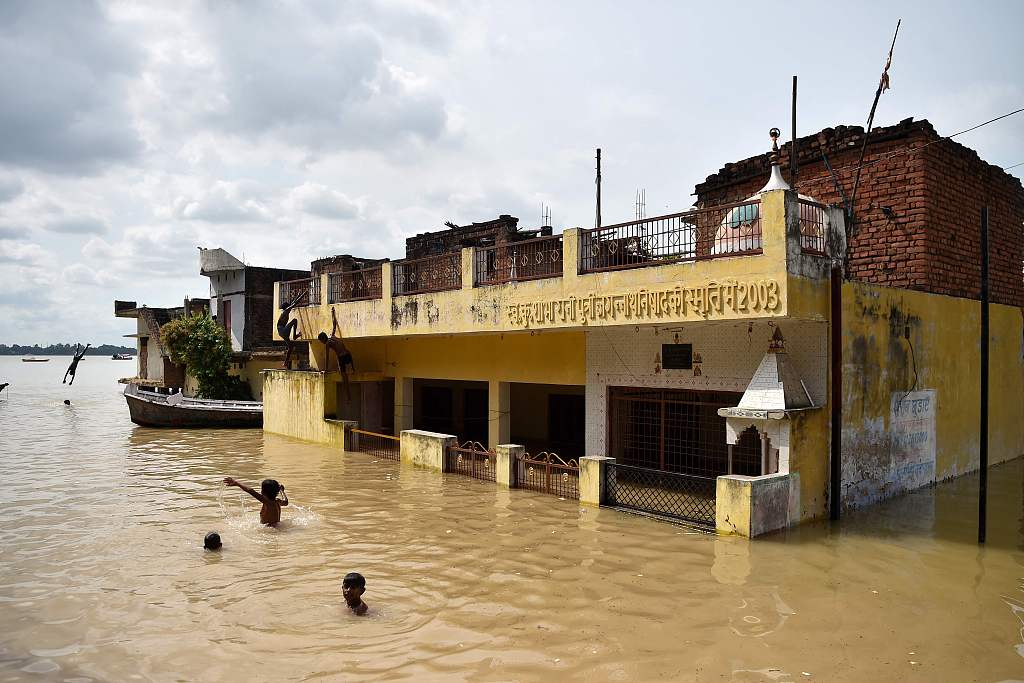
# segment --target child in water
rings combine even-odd
[[[361,616],[367,613],[368,607],[361,597],[365,591],[365,578],[359,573],[352,572],[346,575],[343,579],[342,590],[343,596],[347,605],[356,615]]]
[[[238,487],[261,502],[260,520],[263,525],[274,527],[280,522],[281,514],[281,507],[289,504],[283,485],[272,479],[264,479],[261,484],[261,492],[257,492],[232,478],[228,477],[224,479],[225,485]],[[279,493],[284,497],[280,500],[276,499]]]

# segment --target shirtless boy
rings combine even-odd
[[[261,502],[260,520],[263,525],[274,527],[280,522],[281,514],[281,507],[289,504],[283,485],[272,479],[262,480],[260,493],[228,476],[224,481],[225,485],[238,487]],[[279,492],[282,496],[281,501],[277,497]]]
[[[365,591],[365,578],[359,573],[353,572],[348,574],[343,578],[342,589],[343,597],[347,605],[357,616],[364,616],[368,610],[367,604],[362,600],[362,596]]]

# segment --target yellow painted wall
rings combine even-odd
[[[583,332],[546,331],[533,334],[526,332],[492,335],[449,335],[369,340],[347,340],[346,344],[352,354],[357,373],[381,373],[385,376],[481,381],[527,382],[553,384],[584,384],[586,377],[586,358],[585,337]],[[323,347],[317,341],[310,348]]]
[[[462,250],[463,284],[461,289],[417,295],[392,297],[389,288],[392,264],[384,264],[382,271],[385,288],[382,299],[302,307],[294,310],[302,339],[313,340],[321,330],[329,333],[332,328],[331,307],[335,309],[341,328],[341,336],[347,339],[420,335],[512,332],[524,329],[578,329],[582,327],[641,324],[664,324],[707,319],[723,320],[786,316],[788,300],[786,213],[787,194],[795,202],[795,194],[780,191],[765,193],[761,198],[762,254],[751,256],[725,256],[667,265],[579,275],[577,271],[580,230],[568,230],[563,237],[563,276],[494,286],[472,287],[472,250]],[[733,281],[745,283],[774,282],[773,306],[737,310],[722,303],[721,310],[703,315],[691,305],[685,313],[638,317],[618,313],[614,318],[601,316],[584,322],[555,320],[525,323],[517,322],[509,313],[509,306],[635,293],[671,290],[676,287],[698,288],[710,283],[723,283]],[[328,292],[328,277],[323,275],[320,291]]]
[[[843,391],[844,395],[843,456],[844,503],[856,506],[903,491],[903,482],[893,478],[889,433],[891,394],[908,391],[914,386],[915,359],[919,389],[933,389],[936,397],[935,478],[941,480],[978,469],[980,370],[980,304],[976,301],[850,282],[843,286]],[[990,316],[990,464],[1024,455],[1024,316],[1020,308],[992,304]],[[913,353],[902,334],[909,323]]]
[[[321,373],[271,370],[264,373],[264,412],[263,429],[267,432],[275,433],[315,442],[342,446],[343,428],[338,422],[325,422],[325,394],[324,377]]]
[[[240,370],[232,370],[229,374],[237,374],[248,384],[254,400],[262,400],[263,384],[263,378],[262,371],[273,369],[277,369],[281,367],[281,361],[248,360]]]

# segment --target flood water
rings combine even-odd
[[[12,384],[0,397],[0,510],[0,681],[304,681],[308,680],[481,681],[1024,681],[1024,472],[1019,461],[991,470],[989,545],[981,550],[975,543],[977,478],[963,478],[845,518],[840,525],[815,524],[756,542],[700,534],[672,525],[524,491],[499,491],[490,483],[400,467],[397,463],[249,431],[157,430],[132,426],[115,377],[132,374],[135,365],[92,356],[83,361],[74,387],[61,385],[67,359],[31,364],[0,356],[0,381]],[[254,484],[271,475],[284,483],[291,500],[278,530],[259,527],[257,502],[220,483],[226,474]],[[371,615],[360,619],[344,609],[339,580],[349,570],[365,574]],[[202,551],[203,534],[217,529],[225,542],[220,554]]]

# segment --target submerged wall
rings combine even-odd
[[[843,288],[843,391],[844,395],[842,493],[844,506],[857,507],[979,468],[980,364],[980,302],[966,299],[849,282]],[[990,316],[990,369],[989,462],[993,464],[1024,455],[1024,312],[1021,308],[992,304]]]
[[[332,410],[334,405],[325,405],[324,377],[321,373],[279,370],[267,370],[263,374],[264,431],[315,442],[336,445],[340,448],[343,442],[343,427],[340,423],[324,421],[325,409]]]

